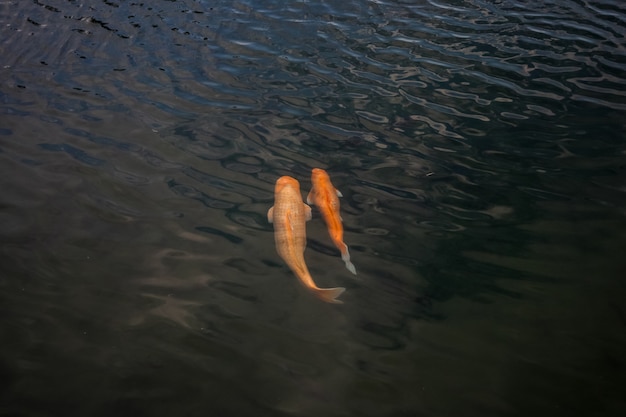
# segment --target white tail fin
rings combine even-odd
[[[356,275],[357,273],[354,264],[353,265],[350,261],[346,261],[345,264],[346,268],[353,274]]]
[[[350,257],[347,245],[344,245],[345,250],[343,251],[341,255],[342,259],[345,263],[346,268],[352,273],[356,275],[356,271],[355,266],[351,263],[350,258]]]
[[[312,291],[319,297],[319,298],[328,303],[343,304],[343,302],[337,299],[346,289],[342,287],[336,287],[334,288],[319,288]]]

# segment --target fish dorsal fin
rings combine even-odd
[[[286,220],[287,226],[290,232],[293,233],[294,231],[294,223],[291,210],[288,210],[286,214]]]

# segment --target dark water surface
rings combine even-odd
[[[0,8],[0,416],[626,416],[626,257],[626,5],[621,1],[363,1],[240,1],[6,0]],[[343,305],[324,304],[305,291],[277,255],[266,212],[273,203],[273,184],[281,174],[299,178],[304,198],[312,166],[326,168],[342,194],[342,214],[357,278],[346,271],[317,211],[308,224],[307,264],[319,286],[346,286]]]

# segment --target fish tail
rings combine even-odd
[[[357,274],[356,269],[353,263],[352,263],[348,260],[349,261],[345,261],[345,265],[348,270],[353,274],[355,275]]]
[[[326,302],[330,303],[339,304],[343,304],[343,302],[337,299],[346,289],[342,287],[336,287],[334,288],[318,288],[314,290],[315,294],[321,299]]]
[[[347,245],[343,244],[343,250],[341,251],[341,255],[342,259],[345,263],[346,268],[352,273],[356,275],[356,271],[355,267],[350,260],[350,257]]]

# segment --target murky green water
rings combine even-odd
[[[86,415],[181,416],[620,416],[624,414],[626,297],[626,155],[625,128],[626,8],[618,1],[515,2],[463,1],[157,1],[153,2],[36,0],[0,2],[0,408],[0,416]],[[345,268],[316,209],[307,229],[306,262],[321,287],[344,286],[343,305],[326,305],[306,292],[275,252],[272,226],[266,220],[278,176],[296,176],[306,198],[313,166],[325,168],[340,191],[346,240],[359,275],[355,278]]]

